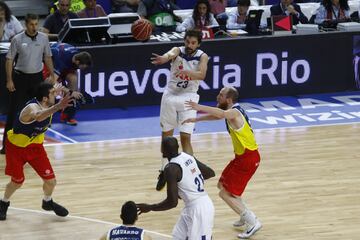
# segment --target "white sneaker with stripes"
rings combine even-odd
[[[242,239],[246,239],[250,237],[254,234],[260,229],[261,229],[262,225],[260,221],[257,218],[256,221],[254,225],[253,226],[249,226],[245,231],[239,234],[238,233],[238,238]]]

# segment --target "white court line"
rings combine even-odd
[[[106,221],[88,218],[84,217],[68,215],[66,218],[70,218],[75,219],[82,220],[90,222],[98,223],[116,226],[118,226],[121,224]],[[57,216],[52,212],[48,212],[37,210],[28,209],[12,207],[9,207],[9,209],[11,209],[21,211],[34,213],[46,215],[52,215]],[[170,235],[162,234],[157,232],[146,230],[145,230],[146,232],[160,236],[171,238],[171,236]]]
[[[96,143],[117,142],[121,142],[132,141],[148,139],[159,139],[160,141],[160,136],[153,136],[151,137],[145,137],[118,139],[101,140],[93,141],[77,142],[74,140],[72,140],[76,142],[72,143],[58,143],[46,144],[46,146],[56,146],[72,144],[77,143],[75,144]],[[296,126],[276,127],[270,128],[252,129],[256,132],[260,132],[270,130],[287,129],[306,128],[317,127],[326,126],[347,125],[358,123],[360,123],[360,121],[355,121],[351,122],[335,123],[319,124],[303,126]],[[201,133],[193,134],[192,136],[212,135],[213,134],[227,134],[227,132],[226,131],[223,131],[219,132],[215,132]],[[180,136],[178,135],[173,135],[176,136]]]
[[[48,130],[54,133],[54,134],[59,136],[71,142],[72,143],[78,143],[78,142],[64,135],[57,131],[50,128],[48,128]]]

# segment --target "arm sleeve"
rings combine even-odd
[[[48,29],[50,33],[52,24],[51,18],[51,15],[47,16],[44,22],[43,27],[47,29],[47,31]]]
[[[12,16],[12,19],[13,21],[16,34],[17,34],[23,31],[23,27],[22,25],[15,16]]]
[[[50,50],[50,45],[48,39],[48,38],[45,39],[44,50],[44,56],[47,57],[51,57],[52,55],[51,48]]]
[[[11,42],[9,50],[6,56],[7,59],[15,59],[15,55],[16,56],[18,52],[17,49],[17,44],[18,46],[16,38],[14,37]]]
[[[346,18],[350,18],[350,11],[348,10],[344,10],[344,13]]]
[[[316,24],[320,24],[324,22],[325,19],[326,21],[326,11],[325,7],[321,5],[318,9],[316,15],[316,17],[314,21]]]
[[[244,24],[238,24],[236,20],[237,20],[237,16],[234,14],[229,14],[228,17],[226,27],[228,29],[239,29],[244,27],[246,25]]]
[[[209,25],[212,26],[219,26],[219,25],[213,14],[210,14],[210,21]]]
[[[187,30],[195,27],[195,24],[193,20],[192,16],[190,16],[186,18],[181,24],[177,26],[176,31],[181,32],[183,32]]]

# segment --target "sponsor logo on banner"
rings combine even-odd
[[[360,94],[352,92],[347,95],[342,94],[327,96],[319,95],[314,97],[292,98],[278,98],[275,100],[269,100],[263,101],[255,100],[252,102],[241,102],[240,104],[244,110],[248,113],[254,129],[300,126],[305,126],[327,124],[334,124],[354,122],[360,122],[360,113],[359,109],[360,105]]]
[[[93,97],[103,97],[109,93],[113,96],[120,96],[127,95],[130,89],[135,89],[135,94],[140,95],[145,93],[145,91],[154,91],[158,93],[165,92],[166,83],[170,76],[170,72],[169,68],[148,69],[138,70],[132,69],[128,70],[116,69],[111,72],[99,72],[94,74],[90,73],[85,74],[84,79],[81,84],[80,88],[84,90]],[[281,53],[281,58],[275,54],[270,52],[264,53],[258,53],[256,56],[256,80],[253,81],[254,87],[261,87],[266,83],[274,86],[281,85],[286,85],[292,82],[292,84],[303,84],[309,80],[311,72],[310,63],[304,59],[299,59],[291,62],[287,59],[289,53],[285,51]],[[208,75],[212,77],[211,81],[200,81],[200,88],[204,90],[216,90],[226,86],[232,86],[238,88],[242,87],[243,69],[239,64],[233,63],[223,64],[220,56],[211,56],[208,66]],[[275,72],[281,72],[279,79],[276,75]],[[92,80],[97,79],[97,81]]]

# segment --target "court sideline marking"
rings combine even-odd
[[[96,141],[92,141],[78,142],[74,140],[73,141],[75,142],[71,143],[55,143],[47,144],[44,146],[58,146],[72,144],[81,144],[96,143],[117,142],[124,142],[129,141],[146,140],[144,139],[151,140],[159,139],[162,137],[158,136],[152,136],[150,137],[141,137],[118,139],[100,140]],[[359,121],[353,121],[355,122],[336,123],[320,124],[316,124],[308,126],[298,126],[278,127],[270,128],[254,129],[253,128],[254,132],[260,132],[269,130],[288,129],[307,128],[318,127],[327,126],[348,125],[360,123]],[[221,132],[216,132],[200,133],[194,134],[191,136],[199,136],[217,134],[227,134],[227,132],[225,131],[219,131]],[[174,134],[174,136],[179,136],[179,134]],[[132,142],[127,142],[130,143],[134,143]],[[55,129],[54,132],[56,132]]]
[[[69,218],[81,220],[91,222],[104,224],[108,225],[119,226],[120,224],[107,221],[106,221],[95,219],[84,217],[68,215],[66,218]],[[9,207],[9,209],[13,209],[14,210],[27,212],[39,214],[48,215],[52,215],[57,216],[53,214],[55,213],[50,212],[46,212],[38,210],[28,209],[12,207]],[[172,236],[164,234],[148,230],[145,229],[146,232],[160,236],[168,238],[172,238],[170,237]]]

